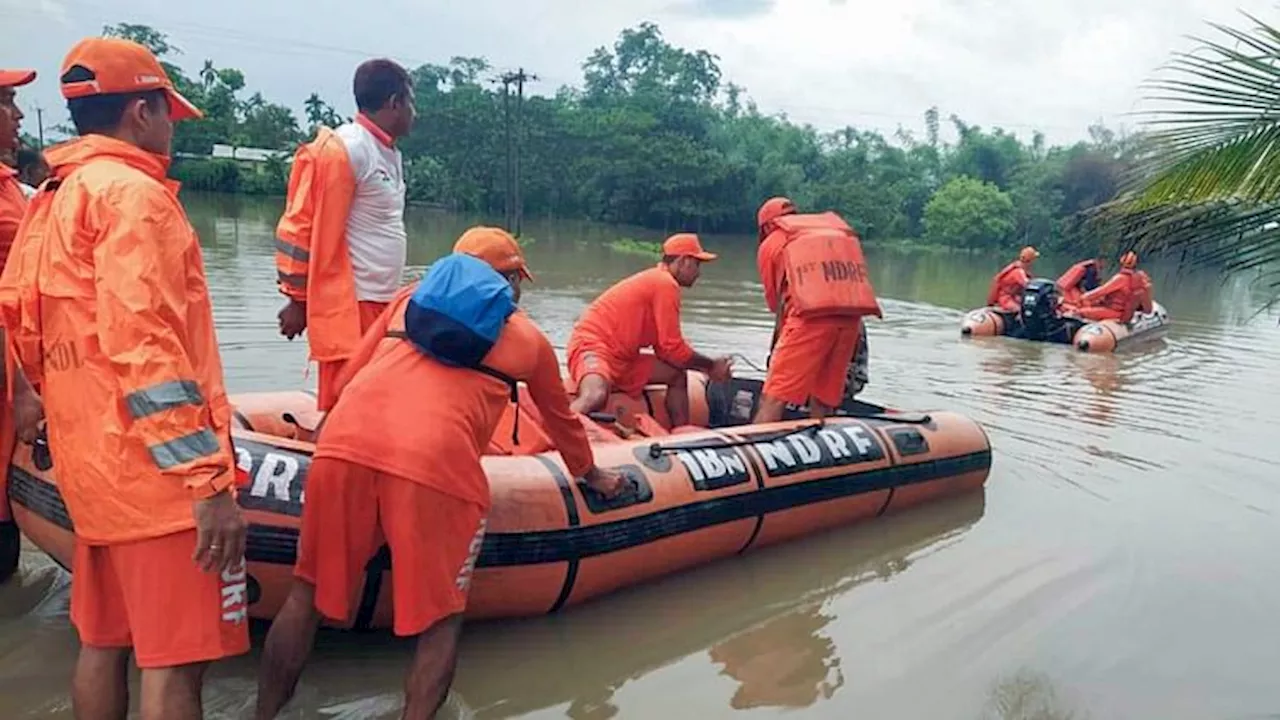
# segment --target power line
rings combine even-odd
[[[505,221],[507,230],[519,238],[522,229],[523,207],[520,183],[521,175],[521,157],[524,144],[526,131],[523,114],[524,86],[526,82],[535,81],[539,78],[520,67],[517,71],[504,73],[493,81],[502,83],[504,127],[506,144],[505,197]],[[516,100],[514,145],[513,140],[510,86],[516,84]]]

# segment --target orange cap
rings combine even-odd
[[[14,88],[23,86],[33,82],[36,78],[37,74],[35,70],[23,69],[0,69],[0,88]]]
[[[61,75],[64,79],[70,71],[78,67],[88,71],[88,76],[81,78],[73,76],[72,81],[62,80],[61,89],[64,98],[71,99],[110,94],[134,93],[160,89],[165,91],[170,105],[170,119],[177,121],[202,118],[203,113],[178,92],[153,53],[138,43],[118,38],[92,37],[80,41],[69,52],[61,65]]]
[[[1039,252],[1032,246],[1026,246],[1019,252],[1019,262],[1030,262],[1040,257]]]
[[[1122,268],[1126,268],[1133,269],[1138,263],[1138,257],[1134,251],[1127,251],[1119,258],[1119,263]]]
[[[485,261],[499,272],[506,273],[518,270],[525,279],[532,281],[533,277],[529,270],[518,242],[506,231],[500,228],[487,226],[474,226],[463,233],[454,245],[453,251],[473,256]]]
[[[796,209],[794,203],[788,198],[779,196],[768,199],[764,202],[759,209],[757,214],[758,226],[762,227],[767,223],[781,216],[795,213]]]
[[[703,262],[708,262],[716,259],[718,255],[704,251],[697,235],[693,233],[678,233],[669,237],[663,244],[663,254],[667,256],[678,257],[688,256],[693,257]]]

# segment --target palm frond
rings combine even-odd
[[[1262,204],[1280,201],[1280,32],[1245,13],[1257,26],[1250,32],[1213,24],[1231,43],[1202,40],[1197,52],[1176,54],[1169,67],[1182,76],[1147,84],[1157,91],[1152,100],[1173,102],[1174,106],[1146,113],[1157,116],[1146,125],[1154,129],[1149,136],[1151,150],[1135,166],[1131,186],[1137,186],[1128,206],[1138,212],[1170,204],[1213,203],[1229,199]]]
[[[1135,209],[1132,197],[1126,196],[1085,212],[1081,219],[1087,228],[1100,239],[1107,250],[1117,252],[1132,248],[1141,254],[1173,256],[1184,266],[1211,266],[1234,272],[1280,267],[1280,203],[1257,205],[1234,199],[1194,204],[1174,204]]]

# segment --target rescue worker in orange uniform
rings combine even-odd
[[[16,89],[28,85],[36,79],[36,71],[0,69],[0,271],[4,266],[27,207],[29,194],[22,185],[17,168],[21,123],[24,115],[16,103]],[[42,409],[39,397],[22,372],[12,363],[10,354],[6,352],[0,383],[4,385],[5,396],[0,401],[0,469],[9,466],[15,439],[15,424],[21,428],[20,433],[27,442],[35,440],[37,425],[42,419]],[[10,523],[7,503],[0,502],[0,524]],[[7,472],[0,476],[0,498],[4,497],[7,478]],[[4,334],[0,332],[0,347],[5,346]]]
[[[0,268],[4,263],[27,205],[26,196],[20,185],[17,168],[17,155],[21,145],[20,138],[21,121],[25,117],[16,103],[16,89],[29,84],[35,80],[37,73],[33,70],[12,70],[0,69]]]
[[[244,551],[246,526],[234,497],[235,459],[230,436],[231,418],[198,239],[167,176],[174,122],[203,116],[173,86],[157,59],[142,45],[121,39],[92,37],[75,44],[61,64],[61,90],[79,137],[47,152],[53,175],[33,198],[0,281],[0,313],[19,363],[43,394],[49,446],[75,535],[70,615],[82,642],[72,687],[73,710],[78,718],[125,718],[129,706],[128,662],[131,651],[141,671],[141,717],[199,719],[204,672],[209,662],[247,652],[249,645]]]
[[[1146,311],[1150,312],[1149,287],[1143,279],[1135,274],[1135,270],[1138,260],[1136,253],[1127,250],[1119,259],[1120,270],[1101,286],[1084,294],[1080,300],[1080,306],[1072,313],[1078,317],[1089,320],[1115,320],[1121,322],[1127,322],[1131,319],[1143,296],[1143,289],[1147,289]]]
[[[986,302],[990,306],[997,307],[1006,312],[1016,312],[1021,308],[1023,290],[1030,281],[1030,272],[1034,262],[1040,255],[1034,247],[1028,245],[1020,251],[1018,259],[1006,266],[996,274],[991,283]]]
[[[1083,294],[1098,287],[1100,283],[1100,274],[1103,268],[1101,258],[1089,258],[1073,265],[1057,279],[1056,283],[1061,293],[1063,307],[1077,307]]]
[[[522,281],[531,278],[518,244],[505,230],[476,226],[460,236],[454,254],[438,261],[419,284],[403,289],[387,312],[376,321],[338,380],[339,399],[322,426],[309,474],[294,588],[267,636],[260,674],[257,718],[273,719],[293,694],[321,617],[350,622],[354,593],[383,537],[390,546],[395,634],[419,638],[406,682],[405,718],[432,718],[446,696],[452,678],[458,640],[471,577],[484,534],[491,493],[480,458],[510,401],[508,382],[524,381],[569,472],[608,497],[621,490],[621,474],[597,467],[583,425],[571,411],[554,348],[535,324],[517,307]],[[490,295],[452,316],[461,318],[505,302],[511,313],[478,367],[452,366],[427,353],[413,340],[427,324],[415,319],[417,298],[471,299],[494,286],[506,299]],[[447,267],[464,269],[451,287]],[[469,277],[457,254],[473,259]]]
[[[799,215],[793,202],[786,197],[774,197],[763,203],[756,215],[761,239],[756,258],[768,308],[778,317],[773,347],[754,423],[781,421],[786,405],[809,405],[810,417],[824,417],[841,404],[863,331],[862,316],[882,314],[865,273],[865,264],[855,232],[835,213]],[[806,305],[813,299],[834,304],[824,308]],[[829,267],[847,268],[844,272],[827,277]]]
[[[589,305],[573,328],[567,347],[567,365],[577,394],[571,406],[575,412],[586,414],[603,409],[611,392],[617,391],[638,398],[647,384],[667,385],[666,406],[672,428],[688,424],[690,417],[686,370],[703,370],[716,382],[731,378],[732,359],[726,356],[713,358],[695,352],[683,337],[680,318],[682,288],[692,287],[700,276],[702,263],[714,261],[717,256],[704,250],[696,233],[677,233],[663,243],[663,257],[659,264],[614,284]],[[641,353],[645,348],[653,348],[653,354]]]
[[[356,70],[353,85],[358,113],[354,121],[332,130],[321,126],[314,141],[302,146],[295,155],[288,186],[286,209],[277,226],[276,257],[279,290],[290,299],[278,315],[281,334],[290,339],[307,331],[310,359],[318,362],[318,409],[329,410],[337,397],[333,389],[337,375],[367,329],[401,287],[406,258],[407,235],[404,222],[405,184],[401,152],[394,143],[409,134],[415,117],[413,83],[406,69],[389,60],[377,59],[363,62]]]

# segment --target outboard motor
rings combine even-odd
[[[1058,312],[1061,291],[1053,280],[1042,278],[1031,279],[1023,291],[1022,302],[1018,317],[1024,338],[1035,340],[1054,340],[1054,335],[1063,334],[1064,323]]]

